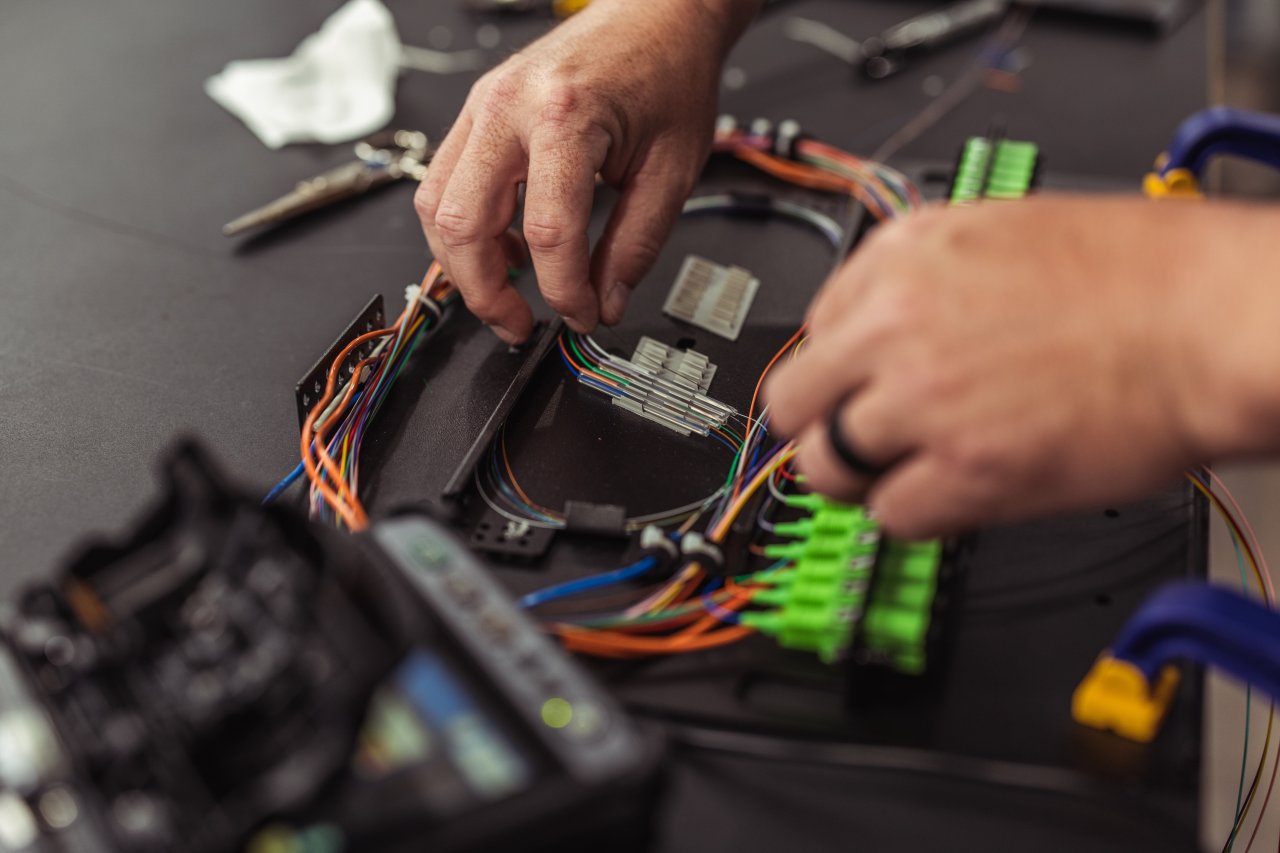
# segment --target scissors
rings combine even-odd
[[[237,218],[223,226],[223,234],[230,237],[253,228],[281,222],[346,199],[362,195],[377,187],[403,179],[421,181],[425,176],[433,151],[425,134],[417,131],[398,130],[373,136],[354,145],[355,160],[298,183],[292,191],[269,203]]]

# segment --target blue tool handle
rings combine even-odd
[[[1167,151],[1167,160],[1160,169],[1163,176],[1173,169],[1186,169],[1199,178],[1209,160],[1218,155],[1232,155],[1256,161],[1280,169],[1280,116],[1225,107],[1214,107],[1197,112],[1180,125]]]
[[[1280,698],[1280,613],[1230,590],[1205,584],[1180,583],[1165,587],[1145,602],[1128,622],[1111,649],[1113,657],[1135,664],[1153,684],[1162,667],[1177,660],[1189,660],[1216,667],[1262,690],[1274,698]]]

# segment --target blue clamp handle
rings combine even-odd
[[[1220,587],[1193,583],[1178,583],[1163,588],[1145,602],[1128,622],[1111,649],[1113,657],[1134,664],[1154,684],[1163,665],[1182,659],[1214,666],[1260,689],[1273,698],[1280,698],[1280,612],[1270,609],[1264,604]]]
[[[1263,163],[1280,170],[1280,116],[1225,107],[1214,107],[1197,112],[1181,124],[1167,150],[1166,161],[1160,166],[1160,175],[1164,176],[1174,169],[1185,169],[1199,178],[1210,158],[1222,154],[1229,154]]]

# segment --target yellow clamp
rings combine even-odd
[[[552,6],[554,14],[561,18],[565,18],[577,13],[589,5],[590,0],[553,0]]]
[[[1171,665],[1162,668],[1154,685],[1149,685],[1141,670],[1131,663],[1116,659],[1108,652],[1104,652],[1074,692],[1072,700],[1072,717],[1077,723],[1093,728],[1111,731],[1131,741],[1149,743],[1154,739],[1168,711],[1180,679],[1179,671]]]
[[[1198,199],[1203,197],[1194,174],[1187,169],[1174,169],[1163,175],[1156,172],[1149,173],[1144,177],[1143,188],[1146,195],[1151,198],[1169,198]]]

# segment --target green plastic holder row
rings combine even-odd
[[[810,515],[798,521],[777,524],[775,532],[794,541],[768,546],[764,553],[772,559],[789,561],[792,566],[769,576],[770,588],[757,593],[752,602],[771,609],[744,613],[741,623],[773,637],[782,647],[815,653],[828,664],[841,658],[852,643],[854,631],[865,609],[880,541],[879,526],[859,507],[831,502],[810,494],[790,498],[788,504],[810,510]]]
[[[982,137],[972,137],[966,143],[961,154],[951,192],[951,204],[960,204],[985,199],[1015,199],[1024,197],[1029,191],[1034,180],[1039,153],[1038,145],[1030,142],[1009,140],[992,141]]]
[[[927,644],[942,562],[942,547],[939,541],[913,542],[886,540],[876,567],[876,576],[862,624],[861,647],[871,658],[907,674],[922,674],[927,666]]]
[[[782,647],[814,653],[827,664],[844,658],[856,641],[868,660],[911,674],[923,673],[927,660],[927,642],[942,561],[942,545],[937,541],[913,543],[882,539],[878,525],[860,506],[838,503],[813,494],[789,497],[787,505],[808,511],[806,518],[775,525],[775,533],[792,540],[766,547],[766,557],[790,562],[789,567],[767,575],[769,587],[755,594],[752,605],[767,609],[745,612],[740,622],[774,638]]]

